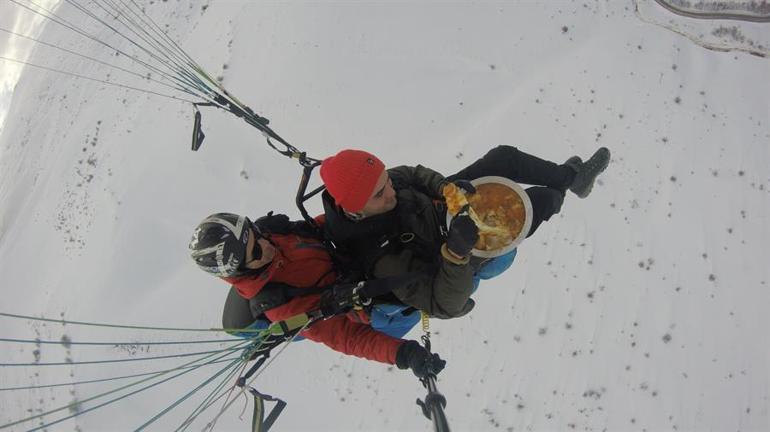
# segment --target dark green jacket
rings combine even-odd
[[[326,220],[324,226],[326,236],[333,241],[343,255],[353,257],[353,265],[363,272],[367,278],[380,278],[405,274],[411,272],[421,272],[425,276],[412,283],[393,290],[393,294],[403,303],[424,311],[433,317],[444,318],[458,317],[468,313],[473,306],[473,301],[469,299],[473,286],[474,267],[466,261],[453,261],[445,257],[441,250],[445,242],[446,232],[445,221],[446,213],[442,195],[440,191],[445,181],[441,174],[419,165],[415,167],[401,166],[387,170],[399,200],[397,207],[390,212],[357,221],[350,220],[335,203],[329,193],[324,193],[324,205]]]

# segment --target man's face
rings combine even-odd
[[[258,237],[253,229],[250,229],[245,260],[245,267],[254,270],[258,269],[272,262],[276,251],[274,246],[267,240],[261,237]],[[260,259],[255,259],[253,251],[254,251],[255,243],[258,243],[261,248],[262,253]]]
[[[385,213],[395,209],[397,202],[396,193],[392,186],[392,183],[388,175],[387,171],[383,171],[375,186],[374,191],[360,213],[362,213],[364,217],[369,217]]]

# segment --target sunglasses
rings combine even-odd
[[[257,225],[252,223],[251,226],[250,235],[254,235],[254,243],[252,251],[252,261],[261,259],[263,254],[262,249],[258,240],[262,238],[266,238],[264,234]]]

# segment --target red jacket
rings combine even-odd
[[[285,235],[273,234],[270,239],[277,249],[275,257],[268,268],[256,277],[225,278],[225,280],[235,286],[240,295],[248,299],[252,298],[269,282],[280,282],[296,287],[317,287],[333,283],[336,277],[330,256],[322,243],[317,240],[292,234]],[[322,343],[339,352],[389,364],[395,364],[396,352],[403,341],[372,329],[365,314],[352,312],[346,315],[337,316],[316,323],[301,334],[308,339]],[[294,297],[288,304],[268,310],[265,314],[271,321],[279,321],[318,308],[320,295]]]

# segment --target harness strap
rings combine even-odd
[[[370,299],[389,293],[395,288],[401,286],[410,284],[421,278],[429,276],[426,272],[420,271],[413,271],[402,275],[377,279],[366,280],[363,287],[359,290],[359,294]]]
[[[300,313],[284,320],[275,322],[270,325],[267,330],[268,333],[273,336],[287,336],[291,333],[299,330],[306,326],[311,319],[310,315],[306,313]]]
[[[434,209],[436,210],[437,220],[438,225],[441,233],[445,239],[448,234],[448,228],[446,218],[441,216],[446,215],[447,210],[447,206],[445,200],[433,200]]]
[[[287,285],[284,292],[290,297],[295,297],[306,296],[316,294],[320,294],[329,288],[329,286],[324,286],[307,288],[303,288],[291,287]],[[326,274],[323,275],[326,276]]]
[[[269,351],[258,354],[261,356],[257,360],[255,364],[251,367],[247,373],[237,379],[236,385],[240,387],[244,387],[247,381],[264,363],[270,355]]]
[[[248,391],[254,396],[254,408],[252,420],[252,432],[267,432],[272,426],[287,405],[285,401],[261,393],[252,387],[248,387]],[[265,419],[265,412],[264,401],[276,402],[276,404]]]
[[[361,283],[337,284],[337,283],[318,287],[300,288],[281,283],[269,283],[253,298],[249,302],[252,315],[258,316],[271,309],[286,304],[294,298],[312,295],[330,293],[343,307],[351,302],[356,303],[362,302],[368,304],[372,299],[389,293],[397,287],[410,284],[423,277],[427,277],[427,273],[420,271],[414,271],[397,276],[368,280]],[[273,324],[277,324],[280,328],[271,330],[269,334],[280,336],[305,325],[301,318],[302,314],[288,319],[297,321],[287,327],[288,321],[279,321]],[[334,313],[340,312],[342,309],[334,309]]]
[[[302,297],[322,293],[329,288],[328,286],[300,288],[277,282],[272,282],[265,285],[261,291],[248,301],[252,315],[257,317],[269,310],[284,305],[296,297]]]

